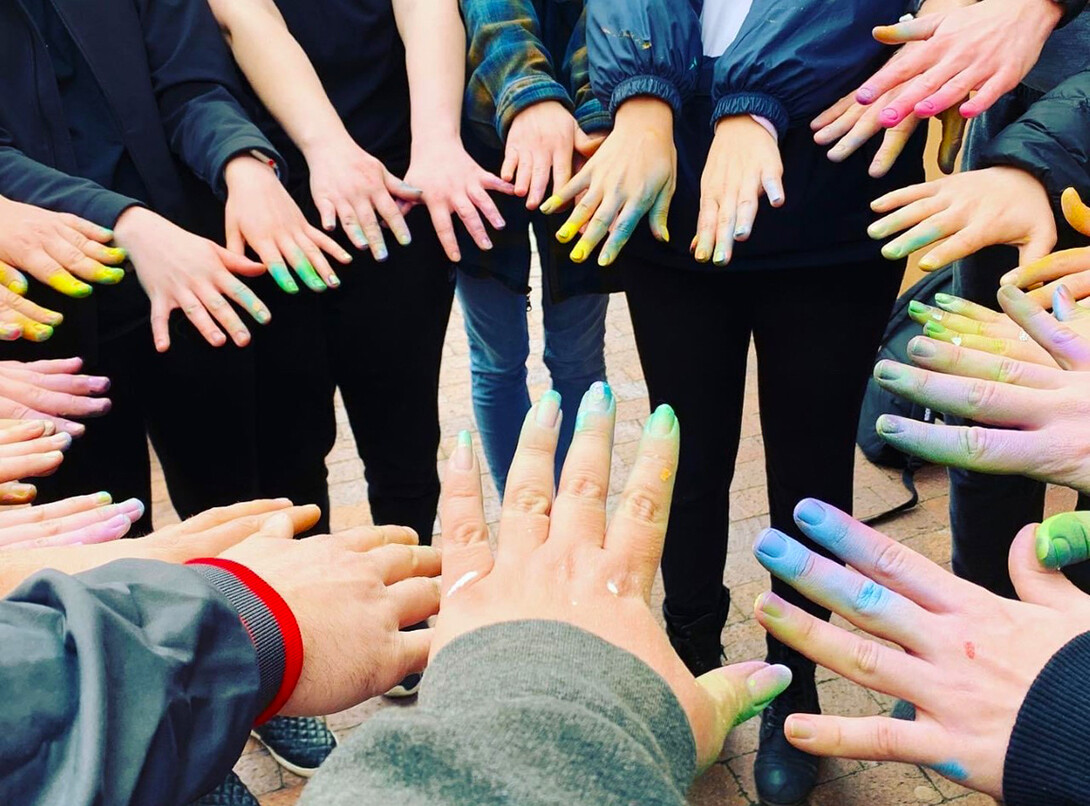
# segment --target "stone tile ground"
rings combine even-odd
[[[767,586],[767,577],[751,554],[753,538],[769,522],[756,391],[755,360],[751,353],[747,383],[743,435],[731,496],[730,548],[724,579],[732,590],[732,603],[724,640],[728,657],[737,661],[763,657],[764,633],[752,616],[752,602]],[[995,801],[948,782],[916,766],[837,760],[825,763],[820,783],[810,799],[811,806],[908,806],[916,804],[956,803],[960,806],[984,806]],[[609,305],[606,350],[608,376],[619,402],[611,502],[615,501],[632,460],[649,405],[624,297],[614,294]],[[736,729],[729,737],[719,761],[692,787],[691,801],[698,806],[750,806],[756,802],[752,765],[757,742],[757,723],[753,721]],[[929,467],[918,476],[922,504],[883,528],[886,533],[948,567],[950,556],[946,473]],[[452,450],[459,429],[476,430],[471,410],[467,346],[461,314],[456,306],[451,318],[444,355],[440,396],[442,439],[438,459],[441,467]],[[362,464],[356,454],[344,412],[338,403],[339,440],[328,458],[334,530],[370,522]],[[306,781],[280,769],[264,749],[251,740],[235,769],[264,806],[293,806]],[[819,689],[824,710],[847,715],[872,715],[889,712],[892,698],[863,689],[819,668]],[[861,516],[876,513],[905,499],[898,475],[870,465],[859,456],[856,475],[856,512]],[[539,296],[535,291],[529,381],[534,398],[549,388],[549,376],[541,361],[542,343]],[[342,740],[382,707],[411,707],[377,699],[328,718],[330,726]],[[161,473],[157,471],[154,499],[157,526],[175,521]],[[486,472],[486,512],[493,526],[497,520],[499,503]],[[1049,509],[1072,508],[1074,498],[1068,491],[1051,490]],[[662,597],[661,586],[654,592],[656,613]]]

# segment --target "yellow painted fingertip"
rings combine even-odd
[[[118,264],[123,262],[128,258],[128,254],[125,249],[117,247],[109,247],[105,250],[108,262]]]
[[[70,275],[57,275],[50,279],[49,285],[59,292],[67,296],[77,298],[83,298],[89,296],[93,290],[91,286],[81,281]]]
[[[565,244],[569,242],[577,234],[578,229],[574,224],[566,223],[558,230],[556,237],[558,241]]]
[[[1065,219],[1075,229],[1083,235],[1090,235],[1090,208],[1082,200],[1077,190],[1073,187],[1066,188],[1061,197],[1061,204]]]
[[[589,254],[589,250],[587,249],[586,245],[582,243],[578,243],[573,249],[570,256],[573,262],[578,263],[585,261]]]
[[[927,255],[920,259],[918,264],[919,268],[924,271],[932,271],[940,267],[939,261],[931,255]]]
[[[545,200],[539,207],[540,211],[544,214],[550,214],[556,210],[564,201],[557,195],[552,195]]]
[[[54,331],[52,327],[36,323],[30,323],[23,328],[24,336],[27,339],[34,342],[42,342],[47,340],[52,336]]]

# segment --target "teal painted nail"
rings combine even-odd
[[[674,410],[667,404],[659,405],[647,422],[646,429],[647,433],[656,437],[663,437],[670,436],[674,431],[677,424],[677,419]]]
[[[576,431],[581,430],[586,427],[588,418],[598,414],[608,414],[614,405],[614,398],[611,388],[607,382],[595,382],[584,395],[581,401],[576,421]]]
[[[300,279],[313,291],[320,292],[326,290],[326,285],[308,260],[302,260],[295,263],[295,270]]]
[[[473,457],[472,436],[468,430],[461,430],[458,435],[456,448],[452,456],[451,460],[455,467],[462,470],[471,470],[473,466]]]
[[[283,291],[293,294],[298,293],[299,288],[286,266],[282,263],[271,263],[268,268],[270,275],[277,284]]]

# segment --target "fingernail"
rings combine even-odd
[[[787,688],[792,678],[791,670],[785,665],[776,664],[765,667],[750,675],[745,682],[752,700],[758,709],[762,709]]]
[[[39,342],[47,340],[53,335],[53,328],[47,325],[32,323],[24,327],[24,334],[30,341]]]
[[[116,284],[125,278],[125,271],[121,269],[108,267],[98,271],[95,276],[95,280],[100,283],[110,285]]]
[[[939,268],[940,264],[938,260],[933,255],[929,254],[921,258],[918,264],[920,269],[930,271]]]
[[[717,247],[714,252],[713,257],[713,262],[718,265],[722,265],[726,263],[727,259],[725,249],[721,247]]]
[[[117,247],[109,247],[105,249],[110,261],[116,263],[120,263],[127,259],[128,255],[127,251],[125,249]]]
[[[341,280],[336,274],[331,272],[328,278],[328,282],[329,286],[335,288],[341,286]]]
[[[957,298],[948,294],[939,292],[935,294],[935,301],[937,305],[944,306],[948,306],[952,307],[956,305]]]
[[[1000,279],[1001,286],[1012,285],[1016,285],[1018,280],[1018,271],[1014,270],[1003,275]]]
[[[66,432],[63,432],[53,437],[60,446],[60,451],[66,451],[71,446],[73,439],[71,435]]]
[[[647,433],[655,437],[666,437],[672,435],[677,423],[677,419],[674,410],[667,404],[662,404],[657,407],[652,415],[649,419],[646,426]]]
[[[1012,285],[1006,285],[1001,287],[997,293],[1001,297],[1010,301],[1018,301],[1023,295],[1021,291]]]
[[[894,381],[900,379],[902,374],[899,364],[891,361],[883,360],[878,363],[875,368],[875,377],[880,380]]]
[[[91,294],[93,290],[91,286],[78,280],[74,277],[61,275],[57,277],[50,283],[56,290],[65,295],[77,298],[83,298]]]
[[[407,233],[403,233],[397,237],[399,242],[402,246],[408,246],[411,242],[411,234]]]
[[[935,110],[935,104],[930,101],[922,101],[914,106],[914,111],[918,116],[923,117],[933,114]]]
[[[17,278],[10,281],[7,287],[11,291],[21,296],[26,294],[28,287],[26,281],[18,278]]]
[[[18,325],[10,324],[0,325],[0,340],[9,341],[13,341],[19,339],[22,334],[22,330]]]
[[[927,315],[930,309],[930,307],[925,304],[915,300],[909,302],[908,310],[910,314],[923,315]]]
[[[737,227],[734,233],[734,237],[737,239],[748,237],[750,230],[748,226],[743,225]]]
[[[122,514],[130,520],[134,522],[140,519],[143,515],[145,511],[145,506],[139,499],[131,498],[119,504],[118,506]]]
[[[788,544],[784,536],[776,530],[770,529],[766,529],[760,533],[754,545],[754,550],[758,553],[771,558],[778,558],[783,556],[787,552]]]
[[[484,249],[489,250],[493,249],[493,242],[488,238],[484,236],[482,244]],[[383,255],[385,258],[385,250],[381,250],[383,251]]]
[[[811,739],[815,736],[814,727],[811,721],[802,717],[793,714],[787,721],[787,735],[791,738],[803,740]]]
[[[614,401],[612,390],[608,383],[599,381],[592,384],[583,397],[579,409],[580,415],[588,413],[609,413]]]
[[[544,214],[550,214],[561,204],[561,200],[558,196],[554,195],[546,199],[541,205],[539,209]]]
[[[783,607],[784,601],[778,596],[770,591],[759,594],[754,606],[755,610],[762,612],[775,619],[783,618],[785,612]]]
[[[571,260],[576,263],[580,263],[584,261],[588,255],[588,250],[583,244],[577,244],[573,249],[571,255]]]
[[[926,339],[917,337],[911,340],[908,346],[909,353],[915,356],[925,358],[933,357],[936,353],[936,348],[933,342]]]
[[[471,470],[473,466],[473,457],[472,436],[468,430],[463,430],[458,433],[457,445],[454,453],[452,457],[452,462],[457,469],[464,470]]]
[[[826,511],[820,502],[813,499],[805,499],[796,506],[795,515],[797,519],[808,525],[815,526],[823,522],[826,516]]]
[[[104,491],[102,491],[95,494],[94,498],[95,498],[96,503],[105,505],[111,503],[113,499],[111,494]]]
[[[881,434],[892,435],[900,432],[901,428],[899,422],[886,415],[881,415],[876,422],[876,431]]]
[[[695,259],[699,262],[706,262],[709,258],[709,253],[706,247],[698,247],[694,255]]]
[[[254,311],[255,319],[261,324],[265,324],[269,322],[271,318],[271,314],[265,309],[261,308]]]
[[[875,97],[875,92],[871,87],[864,86],[859,89],[856,94],[856,99],[862,104],[867,104],[872,102]]]
[[[668,230],[666,226],[662,224],[661,229],[662,238],[663,242],[668,243],[670,242],[670,235]]]
[[[570,241],[577,231],[577,227],[571,224],[564,224],[557,232],[556,237],[559,242],[566,243]]]
[[[549,390],[543,394],[537,405],[535,415],[535,420],[538,425],[547,428],[554,428],[558,424],[561,408],[561,395],[554,390]]]
[[[889,123],[894,124],[900,119],[897,112],[894,108],[890,107],[883,110],[880,116],[883,123]]]
[[[924,334],[930,337],[939,338],[947,337],[950,332],[945,326],[933,321],[928,321],[924,326]],[[954,343],[960,344],[960,337],[955,337]]]

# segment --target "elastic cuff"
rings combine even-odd
[[[755,92],[740,92],[727,95],[719,99],[715,106],[712,114],[711,125],[713,129],[720,119],[730,116],[743,115],[759,116],[768,120],[776,130],[779,139],[783,138],[788,128],[789,117],[785,108],[778,100],[767,94]]]
[[[657,98],[669,104],[676,116],[680,114],[682,106],[682,98],[678,89],[668,80],[655,75],[644,75],[625,79],[616,85],[611,95],[609,111],[611,118],[615,117],[618,107],[627,100],[639,96],[649,96]]]
[[[295,617],[280,595],[260,577],[244,565],[221,558],[198,558],[187,562],[231,602],[256,649],[260,676],[260,701],[265,707],[254,722],[259,725],[278,713],[291,696],[299,680],[304,659],[302,637]]]
[[[578,107],[575,111],[574,116],[580,129],[586,134],[592,134],[608,132],[613,125],[609,114],[597,99],[593,99]]]
[[[572,107],[572,103],[565,88],[552,78],[545,75],[535,75],[521,79],[505,88],[496,104],[496,129],[501,141],[505,142],[510,127],[517,115],[534,104],[547,101],[557,101],[570,111]]]

